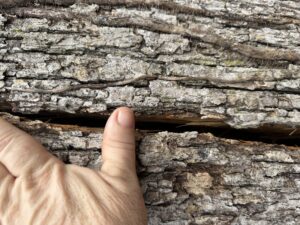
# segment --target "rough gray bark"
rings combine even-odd
[[[163,119],[170,115],[172,119],[183,119],[190,122],[195,121],[208,120],[238,128],[258,127],[264,124],[277,124],[288,127],[299,126],[300,119],[299,108],[300,62],[299,3],[295,1],[278,1],[270,0],[261,2],[244,0],[239,2],[231,1],[137,1],[133,0],[105,1],[87,1],[94,4],[70,4],[76,1],[60,1],[39,1],[49,6],[27,3],[27,7],[16,7],[5,9],[0,18],[0,61],[1,109],[33,114],[55,112],[88,115],[106,115],[114,108],[121,105],[133,107],[138,114],[150,118]],[[68,6],[59,6],[63,2]]]
[[[125,105],[133,108],[139,121],[164,121],[212,127],[228,126],[234,129],[238,128],[277,129],[286,136],[299,136],[300,110],[300,7],[299,1],[253,0],[228,1],[216,0],[66,0],[0,0],[0,111],[36,117],[47,115],[50,119],[55,116],[99,119],[108,115],[116,107]],[[230,225],[273,225],[281,224],[294,225],[299,224],[299,180],[300,148],[218,138],[210,134],[191,132],[175,133],[169,132],[137,131],[138,170],[149,211],[149,224],[154,225]],[[2,114],[9,120],[35,136],[51,151],[66,162],[94,168],[101,164],[99,149],[103,129],[23,120],[8,114]]]
[[[162,132],[156,133],[143,131],[137,133],[137,153],[139,177],[143,188],[148,210],[150,225],[184,225],[191,224],[206,225],[210,224],[227,225],[244,225],[248,224],[269,225],[285,224],[290,225],[300,223],[299,217],[300,197],[299,193],[300,183],[299,175],[300,169],[300,149],[296,148],[277,145],[269,145],[257,142],[245,142],[218,138],[208,133],[187,132],[183,133]],[[26,131],[32,134],[50,150],[66,162],[96,168],[100,165],[99,153],[102,137],[102,129],[95,129],[72,126],[66,126],[44,123],[40,121],[20,121],[19,118],[6,115],[9,120]]]

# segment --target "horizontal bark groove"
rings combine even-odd
[[[137,7],[142,1],[99,1],[99,5],[77,4],[70,6],[42,7],[38,5],[7,9],[1,16],[0,23],[0,110],[5,111],[10,108],[13,112],[29,113],[54,112],[90,115],[107,115],[113,108],[124,105],[134,108],[140,115],[166,117],[176,115],[174,119],[198,118],[225,123],[235,128],[259,127],[265,124],[275,124],[295,128],[299,126],[299,102],[300,68],[298,64],[299,38],[297,16],[287,18],[285,13],[294,14],[298,13],[297,3],[261,4],[245,2],[245,6],[249,6],[243,25],[234,24],[229,18],[225,18],[222,9],[234,12],[234,4],[215,1],[211,3],[197,3],[174,1],[165,1],[159,5],[157,1],[145,1],[142,8]],[[253,27],[247,22],[251,17],[255,22],[257,18],[253,7],[271,10],[273,20],[281,21],[287,19],[283,26]],[[60,5],[60,1],[43,1],[42,3]],[[194,8],[195,13],[192,17],[188,14],[188,10]],[[283,8],[279,14],[272,9],[277,7]],[[66,6],[74,2],[66,1]],[[242,15],[237,10],[235,15]],[[175,8],[180,11],[173,12]]]
[[[152,132],[139,130],[136,134],[137,147],[138,172],[147,205],[150,225],[164,225],[177,224],[182,225],[195,224],[199,225],[216,224],[230,225],[243,224],[266,224],[270,225],[299,223],[296,210],[300,207],[299,195],[299,181],[300,151],[299,147],[290,147],[279,145],[273,145],[247,141],[240,141],[215,137],[209,133],[187,132],[178,133],[170,132]],[[88,128],[76,126],[60,125],[28,120],[7,114],[1,114],[4,118],[33,135],[39,140],[54,154],[66,162],[93,168],[98,168],[101,164],[100,148],[103,130],[98,128]]]
[[[105,5],[110,6],[119,6],[143,8],[150,8],[155,7],[159,9],[164,9],[174,13],[179,13],[197,15],[209,17],[216,17],[225,18],[231,21],[246,21],[263,26],[278,25],[284,25],[292,23],[296,24],[300,23],[299,17],[295,16],[291,16],[292,14],[297,15],[296,13],[300,7],[297,1],[276,2],[272,1],[258,2],[252,2],[245,0],[237,2],[206,1],[186,1],[166,0],[162,1],[156,0],[112,0],[83,0],[38,0],[35,2],[45,5],[62,5],[66,6],[74,4],[83,3],[98,4],[101,6]],[[33,5],[33,0],[25,0],[19,1],[9,0],[7,1],[0,1],[2,7],[6,8],[27,5]],[[242,11],[236,10],[241,7],[249,10],[246,16]],[[275,12],[275,8],[281,8],[281,11],[277,10]],[[266,15],[271,12],[273,13],[270,15]]]
[[[258,141],[263,143],[276,144],[283,144],[287,146],[300,146],[300,129],[274,125],[270,126],[262,126],[257,128],[235,129],[227,125],[226,123],[219,121],[193,119],[189,118],[186,120],[181,120],[162,117],[150,117],[136,116],[136,129],[151,132],[161,132],[165,131],[179,133],[191,131],[196,131],[200,133],[210,133],[219,138],[233,139],[241,141]],[[104,127],[109,116],[95,117],[90,117],[74,115],[68,116],[57,114],[40,114],[26,115],[18,113],[9,113],[8,115],[20,117],[23,120],[39,120],[48,123],[57,124],[63,126],[74,126],[90,128],[91,129]],[[6,113],[0,111],[0,115],[5,115]]]
[[[164,1],[162,9],[148,7],[157,1],[146,1],[146,7],[139,8],[140,1],[116,1],[109,3],[103,0],[103,4],[76,4],[69,6],[43,6],[39,5],[7,9],[0,18],[0,110],[17,112],[26,114],[49,113],[75,114],[87,116],[105,116],[118,106],[125,105],[131,107],[141,116],[168,118],[191,121],[195,118],[228,125],[234,128],[253,128],[272,124],[293,129],[298,128],[300,121],[299,108],[300,68],[298,64],[300,40],[298,31],[297,16],[292,17],[281,27],[253,27],[245,20],[243,26],[239,25],[229,26],[233,21],[222,17],[218,19],[205,14],[196,13],[192,16],[182,9],[186,7],[204,10],[217,5],[221,8],[210,10],[221,15],[224,2],[203,5],[199,3],[195,5],[188,1],[183,4],[179,1]],[[248,8],[248,17],[256,18],[253,7],[260,7],[270,10],[277,7],[282,7],[281,14],[274,11],[273,17],[283,19],[288,17],[283,13],[298,14],[297,4],[287,3],[278,5],[254,4]],[[181,14],[172,12],[173,4],[180,5]],[[226,9],[231,10],[228,2]],[[45,5],[52,2],[45,0]],[[55,4],[60,5],[58,0]]]
[[[117,107],[126,105],[134,110],[139,124],[136,132],[138,171],[148,209],[150,225],[254,225],[299,224],[299,179],[300,151],[299,147],[300,105],[300,7],[299,1],[249,0],[232,1],[210,0],[84,0],[0,0],[0,111],[15,114],[0,113],[8,120],[33,135],[45,145],[47,149],[67,163],[96,168],[101,165],[101,142],[104,123],[109,114]],[[253,140],[269,142],[274,144],[259,143]],[[94,126],[96,120],[101,123]]]

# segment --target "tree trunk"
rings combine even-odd
[[[182,133],[164,132],[136,131],[138,158],[138,168],[141,184],[143,188],[149,214],[149,224],[153,225],[162,224],[268,224],[299,224],[298,209],[300,205],[299,185],[300,181],[299,175],[300,167],[300,148],[280,145],[273,145],[256,142],[250,142],[218,138],[209,133],[187,132]],[[71,163],[96,169],[100,165],[99,154],[99,140],[102,140],[102,129],[82,127],[67,125],[50,124],[39,121],[21,121],[16,117],[7,114],[3,116],[10,121],[33,135],[45,145],[48,149],[67,163]]]
[[[139,173],[149,211],[149,225],[213,224],[248,225],[299,224],[299,196],[300,136],[300,5],[299,1],[251,0],[230,1],[212,0],[109,0],[22,0],[0,0],[0,110],[7,119],[34,135],[51,151],[66,162],[94,168],[99,167],[99,148],[103,130],[94,127],[97,120],[102,127],[106,117],[117,107],[126,105],[134,109],[138,121],[137,140]]]

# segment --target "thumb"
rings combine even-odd
[[[101,169],[101,171],[106,173],[112,176],[122,176],[130,174],[136,174],[135,157],[135,121],[134,114],[132,110],[126,107],[120,107],[113,112],[109,118],[105,126],[103,137],[102,148],[102,155],[103,163]]]

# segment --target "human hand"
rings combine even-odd
[[[134,115],[130,109],[122,107],[115,110],[108,120],[105,127],[102,145],[102,155],[103,163],[101,169],[97,171],[74,165],[67,165],[51,154],[40,144],[29,135],[5,121],[0,119],[0,225],[129,225],[147,225],[146,209],[136,173],[135,158],[135,142]]]

